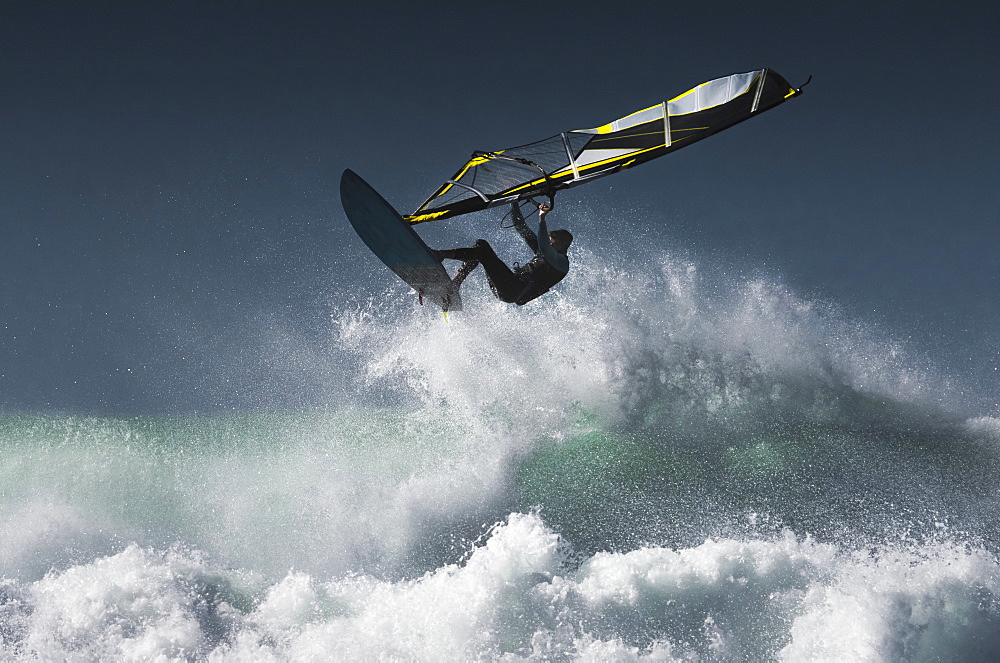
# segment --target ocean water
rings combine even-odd
[[[830,304],[797,294],[773,279],[702,274],[697,263],[663,253],[628,271],[580,249],[572,276],[541,304],[517,309],[493,301],[476,276],[467,283],[465,312],[444,317],[416,306],[403,290],[331,311],[330,346],[345,368],[329,377],[344,396],[313,410],[168,417],[97,417],[74,414],[0,415],[0,660],[426,661],[1000,661],[1000,418],[976,405],[984,399],[882,331],[852,321]]]

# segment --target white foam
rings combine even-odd
[[[791,626],[792,641],[780,653],[785,659],[827,661],[856,660],[987,660],[1000,651],[1000,568],[995,557],[980,550],[966,550],[959,546],[939,544],[911,550],[884,550],[876,557],[856,554],[836,565],[836,573],[830,582],[812,585],[802,600],[801,613]]]
[[[851,552],[787,533],[777,540],[710,540],[689,549],[646,548],[626,553],[599,553],[572,568],[568,549],[536,514],[511,514],[461,565],[449,564],[415,579],[392,582],[364,575],[325,579],[294,571],[262,592],[231,574],[228,583],[199,554],[175,550],[159,553],[132,546],[120,553],[49,576],[27,586],[4,585],[0,613],[5,622],[3,658],[152,660],[204,657],[214,660],[405,660],[428,661],[500,660],[668,661],[683,660],[981,660],[1000,650],[1000,564],[984,551],[953,544],[886,546],[877,551]],[[238,585],[259,598],[255,608],[242,613],[230,605]]]
[[[152,660],[156,658],[179,659],[192,656],[203,650],[209,638],[205,616],[197,581],[204,573],[204,566],[195,558],[174,552],[158,554],[131,546],[122,553],[51,575],[33,584],[30,589],[31,607],[27,636],[15,651],[34,654],[46,660],[65,659]],[[223,604],[213,618],[224,621],[233,610]]]

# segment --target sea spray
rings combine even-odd
[[[418,660],[917,660],[937,657],[979,661],[997,650],[1000,450],[994,416],[966,413],[961,388],[896,342],[766,278],[719,278],[691,261],[659,253],[625,271],[581,249],[573,273],[541,305],[515,308],[494,301],[479,280],[467,282],[466,311],[448,319],[406,300],[335,311],[332,343],[354,369],[337,376],[342,399],[308,412],[124,418],[25,414],[0,416],[4,461],[0,468],[0,657],[7,659]]]

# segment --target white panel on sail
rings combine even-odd
[[[639,151],[634,148],[628,149],[585,149],[576,161],[577,168],[601,161],[626,155]]]
[[[756,70],[751,72],[736,74],[704,83],[668,102],[669,115],[674,116],[697,112],[723,104],[746,92],[750,87],[760,70]]]

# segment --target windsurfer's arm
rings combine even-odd
[[[514,228],[519,234],[532,251],[533,253],[538,254],[539,250],[539,239],[532,230],[528,227],[522,214],[521,215],[520,207],[518,202],[513,202],[511,208],[511,214]]]
[[[547,205],[543,204],[539,206],[539,230],[537,234],[539,240],[540,250],[536,253],[540,253],[546,262],[556,269],[564,273],[568,273],[569,269],[569,262],[567,257],[555,251],[549,240],[549,232],[547,228],[546,217],[551,208]]]

